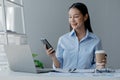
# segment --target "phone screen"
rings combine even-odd
[[[46,45],[47,50],[48,49],[51,48],[53,48],[47,40],[48,39],[42,38],[41,40],[44,45]]]

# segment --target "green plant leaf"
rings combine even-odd
[[[43,63],[38,60],[35,59],[34,62],[36,67],[43,68],[44,68]],[[33,53],[32,54],[33,58],[37,57],[38,55],[39,54]]]
[[[34,62],[36,66],[36,67],[43,68],[44,68],[43,63],[38,60],[34,60]]]
[[[32,53],[33,58],[36,58],[34,57],[38,56],[38,54]]]

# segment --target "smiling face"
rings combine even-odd
[[[74,30],[80,29],[84,29],[83,28],[85,29],[84,22],[87,20],[87,13],[84,17],[83,14],[76,8],[71,8],[68,13],[69,15],[69,22],[71,26]]]

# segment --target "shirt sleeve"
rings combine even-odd
[[[102,45],[101,40],[99,39],[95,47],[94,56],[93,55],[93,60],[91,68],[95,68],[96,66],[95,53],[95,51],[104,49],[102,47]]]
[[[61,45],[62,43],[61,44],[61,39],[59,39],[56,51],[56,56],[58,60],[60,63],[60,68],[63,68],[63,49]],[[53,62],[53,69],[57,69],[56,68],[54,64]]]
[[[96,45],[95,50],[95,51],[98,50],[103,50],[102,44],[100,39]]]

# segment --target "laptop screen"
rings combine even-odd
[[[28,72],[37,73],[34,62],[32,55],[31,50],[29,45],[5,45],[4,48],[5,48],[5,52],[7,56],[10,69],[14,71],[24,72]]]

